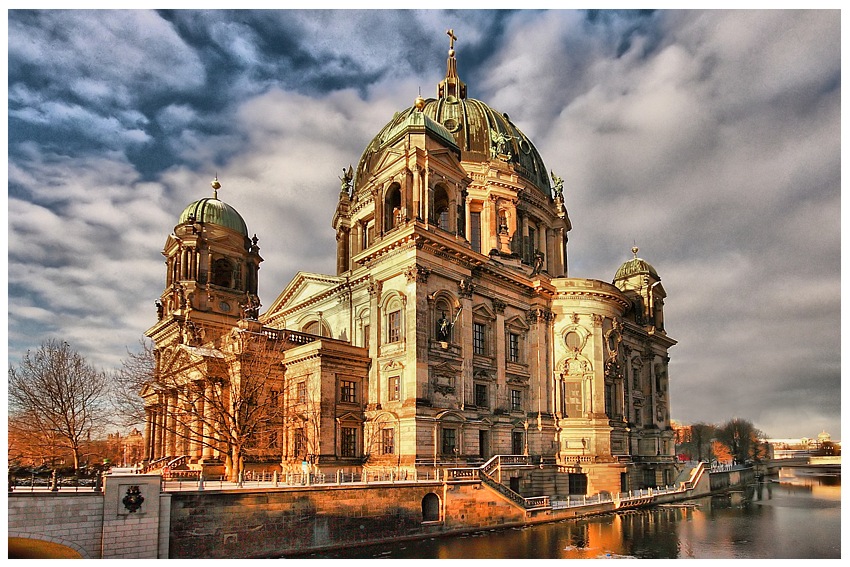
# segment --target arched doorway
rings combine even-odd
[[[52,542],[28,538],[8,537],[8,559],[76,559],[83,558],[81,554],[75,550],[64,545]]]
[[[424,522],[433,521],[440,521],[440,499],[435,493],[428,493],[423,497],[422,504],[422,516]]]

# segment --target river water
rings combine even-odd
[[[750,488],[748,500],[737,495],[708,497],[679,504],[610,514],[579,520],[569,520],[520,528],[489,530],[461,535],[362,547],[308,555],[314,558],[385,558],[458,559],[529,558],[544,559],[567,558],[725,558],[746,559],[840,558],[841,531],[840,476],[818,476],[801,469],[782,469],[779,476]]]

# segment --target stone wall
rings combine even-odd
[[[376,485],[352,487],[305,487],[301,489],[280,489],[211,491],[187,493],[172,493],[169,558],[218,558],[273,557],[301,551],[414,536],[442,530],[441,522],[423,522],[422,501],[426,494],[434,493],[445,503],[442,484],[419,483],[412,485]]]

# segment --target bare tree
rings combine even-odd
[[[128,351],[127,359],[122,360],[121,367],[110,374],[110,401],[114,410],[117,424],[126,427],[139,426],[145,422],[144,403],[140,395],[142,388],[155,380],[156,367],[152,345],[149,341],[139,340],[139,351],[135,352]]]
[[[36,351],[28,351],[17,369],[9,367],[9,396],[10,416],[19,432],[24,435],[48,438],[52,435],[73,454],[74,469],[79,468],[82,445],[102,431],[106,421],[105,405],[108,382],[105,374],[91,366],[65,342],[48,340]]]

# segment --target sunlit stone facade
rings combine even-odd
[[[357,166],[344,171],[333,226],[337,234],[337,274],[298,273],[262,316],[251,311],[260,259],[256,242],[210,218],[199,230],[182,218],[166,245],[168,277],[160,322],[147,333],[156,341],[161,373],[174,372],[176,352],[199,368],[223,352],[239,331],[278,340],[264,355],[274,359],[275,403],[284,408],[276,414],[274,441],[253,452],[258,461],[273,459],[285,471],[387,471],[409,475],[442,467],[479,466],[495,455],[529,455],[541,466],[571,477],[571,491],[617,491],[673,482],[674,466],[666,351],[676,343],[666,335],[663,319],[665,293],[655,268],[635,255],[618,269],[612,283],[568,277],[567,234],[571,229],[561,179],[547,170],[533,143],[502,113],[466,95],[466,85],[458,78],[453,48],[436,99],[417,99],[413,106],[396,114],[366,148]],[[146,391],[151,416],[148,425],[149,459],[181,455],[170,408],[180,404],[181,394],[153,387]],[[202,443],[187,443],[190,464],[204,461]],[[197,245],[193,237],[228,231],[228,236]],[[221,257],[230,262],[232,279],[215,271]],[[223,378],[236,379],[239,373],[231,368]]]

